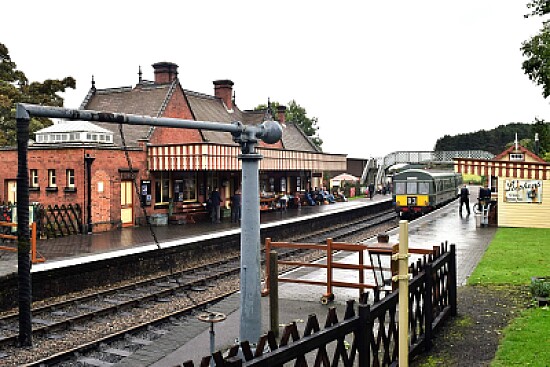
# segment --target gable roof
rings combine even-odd
[[[201,121],[228,123],[239,121],[246,125],[263,123],[266,111],[258,110],[250,110],[242,111],[234,104],[232,111],[227,109],[221,98],[188,90],[182,88],[178,78],[175,78],[171,83],[163,84],[158,84],[148,81],[143,81],[134,87],[127,87],[103,89],[92,87],[81,105],[82,109],[159,117],[163,116],[164,110],[177,87],[181,89],[195,119]],[[293,123],[283,124],[282,145],[284,149],[301,151],[316,152],[320,151],[297,125]],[[138,146],[138,139],[150,139],[154,126],[137,125],[135,126],[124,126],[123,129],[127,146]],[[231,134],[226,132],[201,130],[201,134],[205,142],[221,144],[234,144]],[[106,123],[97,123],[97,125],[114,133],[113,141],[116,145],[121,146],[122,144],[118,125]]]
[[[548,163],[538,156],[529,150],[522,146],[518,144],[518,148],[516,151],[515,145],[513,145],[495,157],[492,159],[496,161],[508,160],[505,158],[508,158],[509,154],[518,153],[522,153],[529,157],[536,162],[544,163]]]
[[[167,103],[176,85],[177,79],[173,82],[168,84],[156,84],[149,82],[138,84],[135,88],[129,87],[102,89],[97,89],[93,88],[83,103],[81,108],[91,110],[158,117],[162,116]],[[139,125],[133,126],[123,126],[123,129],[127,146],[137,146],[138,139],[148,139],[153,129],[153,126]],[[114,133],[114,144],[121,146],[122,144],[118,125],[109,123],[98,122],[97,125]]]

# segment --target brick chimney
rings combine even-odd
[[[287,107],[282,105],[279,105],[277,108],[277,119],[281,125],[286,123],[285,117],[285,114]]]
[[[231,80],[217,80],[213,82],[214,86],[214,90],[215,96],[221,99],[225,104],[228,110],[232,110],[233,108],[232,96],[233,92],[232,93],[232,88],[234,84]]]
[[[152,65],[154,69],[155,80],[155,84],[165,84],[170,83],[177,78],[178,73],[177,68],[178,70],[178,65],[174,63],[168,62],[159,62]]]

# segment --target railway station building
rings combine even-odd
[[[550,222],[548,218],[550,214],[550,163],[546,162],[535,154],[519,144],[515,144],[497,156],[492,159],[455,158],[454,163],[455,171],[459,173],[466,173],[484,176],[487,180],[488,187],[491,191],[491,197],[496,203],[496,217],[498,226],[503,227],[550,228]],[[546,198],[544,193],[545,189],[549,191]]]
[[[164,217],[184,210],[188,206],[205,202],[211,189],[218,186],[223,201],[222,208],[229,209],[229,199],[241,186],[240,146],[233,141],[230,133],[192,129],[108,124],[70,121],[55,124],[38,132],[29,148],[28,159],[30,184],[30,201],[45,205],[79,205],[83,212],[82,221],[90,215],[93,231],[104,231],[123,226],[130,226],[144,223],[144,214],[140,207],[142,201],[148,216]],[[144,80],[140,67],[138,83],[134,86],[98,89],[93,78],[91,87],[79,109],[225,123],[261,124],[266,116],[266,111],[241,110],[236,103],[232,80],[217,80],[213,82],[214,94],[206,94],[187,90],[179,79],[178,65],[170,62],[154,63],[154,81]],[[262,203],[272,203],[277,195],[301,193],[310,187],[321,186],[324,171],[346,171],[346,155],[322,153],[293,121],[285,121],[285,106],[279,106],[276,119],[283,125],[282,141],[269,145],[260,141],[258,151],[263,157],[260,163],[260,186],[258,190]],[[15,202],[17,155],[16,148],[0,148],[3,164],[0,168],[0,202]],[[88,204],[88,190],[92,197]],[[137,189],[132,179],[135,174]],[[86,213],[89,204],[92,210]]]

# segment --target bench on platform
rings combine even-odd
[[[184,204],[178,203],[174,206],[174,210],[172,214],[169,218],[170,224],[180,224],[187,223],[193,224],[199,221],[208,219],[208,212],[205,204],[198,202],[196,203],[192,203]]]

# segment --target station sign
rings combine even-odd
[[[505,193],[504,200],[505,202],[514,203],[542,203],[542,194],[543,184],[542,180],[519,180],[505,180],[504,185],[504,189]]]

